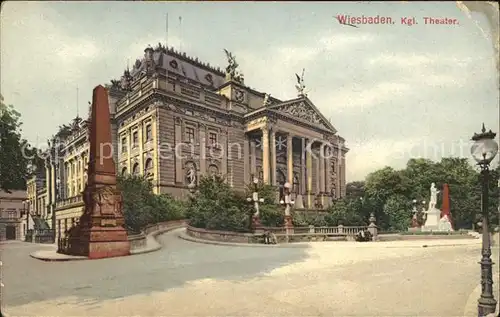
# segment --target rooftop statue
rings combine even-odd
[[[295,87],[296,87],[298,94],[299,97],[308,95],[305,92],[304,78],[304,75],[305,69],[303,69],[302,76],[300,76],[297,74],[295,74],[297,79],[297,83]]]
[[[244,79],[243,75],[238,69],[239,64],[237,62],[234,55],[226,49],[224,49],[228,62],[228,64],[226,67],[226,79],[229,80],[234,80],[238,82],[243,83]]]

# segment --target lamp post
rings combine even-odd
[[[478,316],[485,316],[495,312],[497,302],[494,298],[493,290],[492,269],[493,263],[491,259],[491,247],[488,223],[488,207],[489,165],[496,155],[498,151],[498,145],[495,140],[496,133],[493,133],[490,129],[487,133],[483,122],[482,130],[480,134],[475,133],[471,140],[475,142],[471,148],[471,154],[481,169],[481,185],[482,189],[481,194],[482,232],[482,257],[480,262],[481,268],[481,294],[478,300]]]
[[[258,187],[259,179],[253,176],[253,180],[254,190],[252,194],[252,197],[248,197],[247,200],[249,203],[253,203],[253,204],[255,211],[252,216],[251,223],[251,225],[254,230],[259,227],[261,226],[260,220],[259,217],[260,216],[259,203],[263,203],[264,199],[263,198],[259,198],[258,191]]]
[[[24,230],[24,239],[26,242],[26,238],[30,229],[30,201],[27,199],[23,201],[23,212],[26,218],[26,230]],[[31,242],[30,240],[29,242]]]
[[[286,182],[284,185],[284,200],[281,200],[280,203],[281,204],[285,206],[285,226],[287,235],[292,232],[293,224],[291,213],[291,209],[295,202],[293,201],[291,197],[291,193],[290,189],[291,187],[290,183]]]

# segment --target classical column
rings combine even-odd
[[[258,175],[256,173],[256,143],[254,139],[253,138],[250,142],[250,170],[252,175],[254,175],[254,177],[258,177]]]
[[[329,207],[331,201],[330,197],[331,187],[331,162],[330,158],[332,153],[332,149],[328,146],[325,150],[326,155],[324,159],[325,163],[325,190],[327,197],[327,204]]]
[[[229,152],[228,154],[227,137],[227,130],[223,129],[222,128],[221,135],[221,149],[222,153],[221,166],[221,174],[226,176],[230,176],[228,174],[228,158]]]
[[[176,118],[175,121],[175,149],[174,153],[175,157],[175,182],[178,183],[182,183],[183,181],[183,177],[182,154],[182,149],[179,144],[182,144],[182,121],[180,118]]]
[[[288,177],[288,181],[293,187],[293,141],[293,137],[290,133],[287,136],[287,163]]]
[[[307,181],[306,174],[306,154],[305,150],[306,146],[306,142],[305,138],[301,138],[301,151],[300,172],[300,189],[299,193],[303,195],[305,194],[307,189],[306,182]]]
[[[323,206],[325,203],[324,199],[325,187],[325,145],[323,142],[320,147],[318,158],[319,162],[318,166],[319,172],[319,194],[321,195],[321,199]]]
[[[341,197],[345,197],[346,195],[346,165],[345,157],[344,153],[342,153],[341,160],[340,181],[341,179]]]
[[[272,184],[273,186],[277,186],[276,159],[276,132],[274,128],[272,128],[270,134],[270,140],[271,160],[271,174]]]
[[[321,162],[321,156],[320,152],[322,147],[320,144],[319,150],[316,153],[317,159],[316,157],[315,164],[316,175],[315,184],[315,193],[316,195],[320,194],[321,190],[321,172],[320,168]]]
[[[154,148],[153,149],[153,172],[154,170],[153,180],[155,181],[156,187],[156,194],[160,194],[160,190],[159,163],[158,154],[160,150],[159,147],[159,143],[157,135],[157,121],[158,117],[156,113],[154,114],[153,114],[151,118],[152,122],[151,124],[152,134],[153,140],[152,140]]]
[[[83,191],[85,187],[85,173],[86,175],[85,168],[86,170],[85,161],[85,157],[83,153],[81,157],[80,156],[81,164],[81,172],[80,170],[81,176],[80,174],[81,180],[81,190],[83,193]]]
[[[127,135],[126,137],[127,141],[127,154],[126,152],[127,158],[127,170],[130,175],[132,173],[131,166],[131,146],[132,148],[131,140],[131,129],[129,128],[128,127],[126,131]]]
[[[200,146],[199,150],[200,154],[199,167],[199,174],[203,176],[206,172],[206,126],[203,124],[199,124],[199,146]]]
[[[244,137],[243,148],[244,171],[244,186],[247,186],[250,182],[250,178],[251,170],[249,164],[250,159],[249,158],[249,142],[248,135],[245,133]]]
[[[266,184],[270,184],[269,177],[269,160],[270,156],[269,149],[269,132],[265,126],[262,130],[262,140],[261,144],[262,148],[262,162],[263,178],[263,182]]]
[[[139,145],[138,144],[139,150],[139,171],[141,175],[144,175],[144,164],[143,145],[144,142],[143,137],[143,127],[144,129],[143,122],[141,121],[139,121],[137,128],[138,129],[138,133]]]
[[[307,202],[308,208],[312,208],[312,195],[311,197],[312,191],[312,157],[311,153],[312,141],[308,139],[308,144],[306,152],[306,161],[307,181]]]

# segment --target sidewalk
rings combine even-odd
[[[39,260],[52,262],[57,261],[70,261],[85,260],[89,260],[88,257],[82,256],[76,256],[68,255],[57,253],[57,245],[45,245],[53,247],[51,250],[42,250],[36,251],[30,254],[31,257]],[[179,229],[174,227],[153,232],[146,236],[146,245],[145,247],[133,250],[130,251],[130,255],[135,255],[147,253],[157,251],[163,247],[157,241],[155,237],[158,235],[168,231]]]

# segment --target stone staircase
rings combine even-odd
[[[40,216],[34,215],[32,215],[32,219],[34,223],[34,228],[37,230],[44,230],[51,229],[47,221]]]

